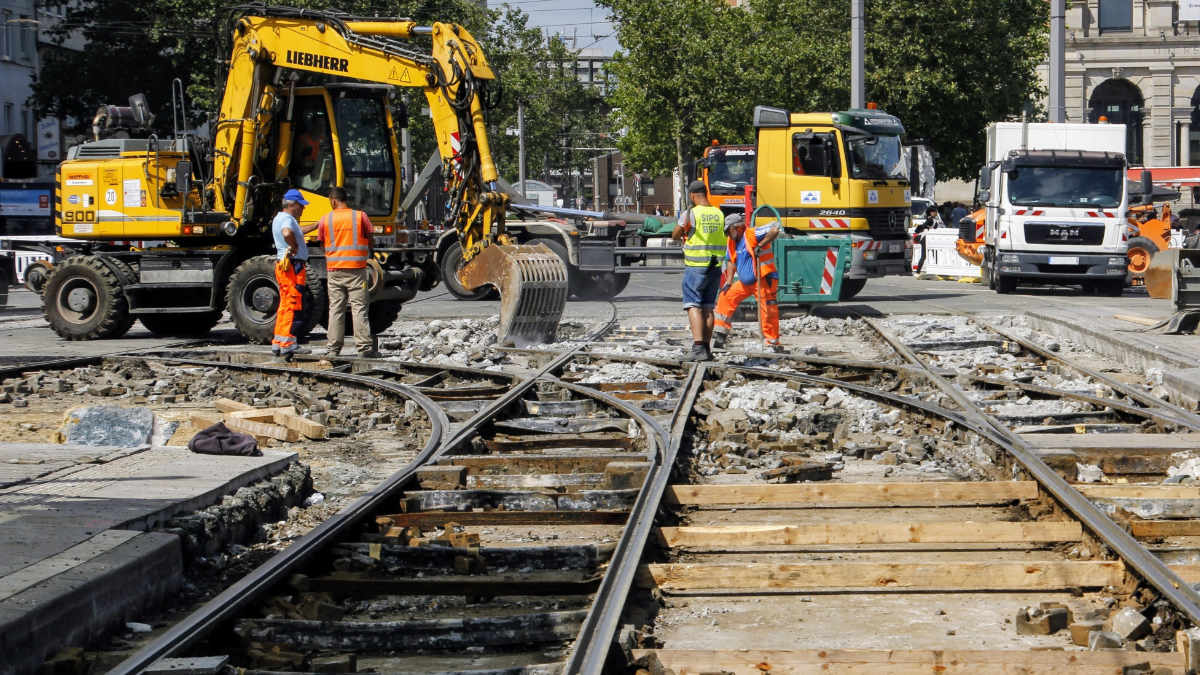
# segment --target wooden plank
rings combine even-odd
[[[441,527],[451,522],[464,526],[477,526],[572,525],[623,525],[628,517],[628,512],[622,511],[501,511],[496,510],[463,512],[443,511],[427,511],[392,514],[376,518],[391,520],[391,526],[396,528],[413,527],[428,529]]]
[[[1132,521],[1131,526],[1131,534],[1136,537],[1153,538],[1180,536],[1200,536],[1200,520],[1146,520],[1144,521]]]
[[[1078,522],[1066,521],[1024,522],[992,522],[949,521],[943,522],[855,523],[825,523],[806,525],[725,526],[717,527],[665,527],[658,530],[666,546],[698,548],[798,545],[857,544],[1047,542],[1078,541],[1082,539],[1082,528]]]
[[[474,455],[448,455],[440,458],[437,463],[445,465],[449,464],[468,467],[472,474],[501,473],[507,474],[526,473],[602,473],[610,461],[640,461],[645,459],[644,453],[624,453],[600,453],[590,454],[574,453],[552,455],[548,454],[534,454],[514,456]]]
[[[665,591],[748,590],[857,589],[1036,590],[1113,586],[1122,584],[1126,574],[1120,561],[1068,561],[990,562],[930,562],[908,563],[844,562],[819,562],[788,564],[651,564],[640,567],[640,582],[645,585],[653,584]]]
[[[1019,436],[1034,448],[1043,449],[1068,449],[1080,454],[1091,452],[1121,451],[1132,454],[1143,453],[1169,453],[1200,449],[1200,434],[1176,433],[1164,434],[1125,433],[1068,434],[1046,433],[1026,433]]]
[[[263,422],[273,422],[276,415],[282,412],[289,412],[294,415],[296,412],[294,406],[285,406],[287,407],[265,408],[256,408],[248,410],[240,410],[227,413],[227,416],[232,418]]]
[[[1092,485],[1078,484],[1073,486],[1081,493],[1091,499],[1184,499],[1191,500],[1200,499],[1200,487],[1177,485]]]
[[[249,410],[253,409],[253,406],[229,399],[223,398],[217,398],[212,401],[212,407],[223,413]]]
[[[327,437],[327,428],[321,424],[307,419],[299,415],[292,408],[291,412],[277,412],[274,416],[274,422],[303,436],[310,439],[323,439]]]
[[[836,649],[788,650],[766,650],[752,649],[716,650],[634,649],[634,660],[652,657],[679,675],[714,672],[748,675],[819,672],[823,673],[918,674],[946,673],[1025,674],[1032,672],[1122,674],[1125,666],[1149,663],[1153,667],[1178,668],[1181,675],[1185,666],[1182,653],[1135,652],[1122,650],[1083,651],[1073,650],[842,650]]]
[[[225,421],[226,426],[231,430],[256,436],[260,436],[285,441],[294,441],[299,440],[299,433],[282,426],[227,417]]]
[[[1158,326],[1163,323],[1164,320],[1155,319],[1138,315],[1126,314],[1114,314],[1112,318],[1127,322],[1145,326]]]
[[[747,505],[794,504],[830,506],[859,505],[976,505],[1006,503],[1011,501],[1036,499],[1038,495],[1037,483],[1033,481],[983,481],[979,482],[925,482],[743,485],[674,485],[668,487],[666,497],[671,502],[683,505],[743,504]]]

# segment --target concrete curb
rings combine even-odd
[[[181,584],[183,571],[182,551],[178,535],[159,532],[141,534],[93,559],[68,570],[0,602],[0,653],[5,654],[4,663],[0,663],[0,673],[34,673],[45,659],[65,646],[86,644],[127,621],[137,619],[140,612],[161,605],[168,595],[177,591]]]
[[[1170,391],[1175,402],[1185,406],[1195,407],[1200,401],[1200,368],[1195,367],[1200,361],[1200,356],[1192,356],[1153,344],[1138,340],[1135,332],[1128,337],[1102,328],[1074,323],[1068,319],[1039,312],[1027,312],[1031,327],[1077,343],[1089,349],[1144,371],[1153,368],[1163,371],[1163,386]]]

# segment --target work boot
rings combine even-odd
[[[326,349],[320,352],[319,356],[326,359],[337,358],[340,356],[340,349],[335,350],[333,349]]]
[[[681,359],[682,361],[689,362],[699,362],[711,360],[712,358],[711,354],[706,346],[702,344],[693,344],[690,352]]]
[[[723,332],[714,332],[711,341],[711,349],[723,349],[725,346],[727,334]]]
[[[769,344],[764,347],[765,351],[772,353],[781,354],[785,353],[785,349],[781,345],[777,344]]]
[[[298,347],[288,353],[295,355],[296,354],[303,354],[307,355],[312,353],[312,349],[305,347]]]
[[[370,359],[382,358],[381,352],[377,349],[373,349],[368,351],[360,353],[357,356],[361,358],[372,358]]]

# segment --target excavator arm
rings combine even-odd
[[[303,71],[328,77],[421,88],[429,104],[448,192],[445,224],[456,230],[464,254],[460,279],[469,289],[488,283],[501,291],[500,341],[520,345],[553,341],[568,292],[566,264],[545,246],[516,245],[504,228],[508,196],[501,191],[487,136],[482,99],[484,83],[496,79],[479,44],[465,28],[446,22],[423,27],[408,19],[359,19],[338,13],[287,8],[250,7],[235,18],[229,71],[214,140],[214,197],[216,209],[227,211],[234,223],[240,224],[251,215],[255,160],[269,147],[273,121],[278,121],[279,177],[286,165],[291,136],[289,71]],[[429,53],[410,48],[409,42],[429,39]]]

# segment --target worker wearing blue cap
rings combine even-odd
[[[281,211],[273,219],[272,232],[278,260],[275,270],[275,275],[279,291],[279,300],[272,343],[272,351],[280,361],[290,361],[295,353],[309,353],[309,349],[300,347],[293,332],[295,313],[303,309],[303,299],[307,284],[306,262],[308,258],[308,251],[298,219],[308,204],[299,190],[291,189],[286,192],[283,198]]]

